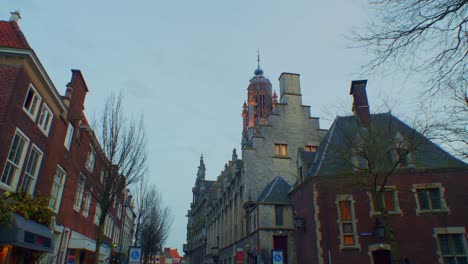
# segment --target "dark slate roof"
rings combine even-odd
[[[352,153],[352,144],[361,131],[365,130],[357,118],[353,116],[347,116],[343,117],[337,117],[319,146],[313,164],[309,167],[308,176],[325,175],[352,174],[353,168],[348,159],[343,158],[346,153]],[[388,131],[387,135],[394,138],[398,133],[405,138],[411,137],[414,142],[417,142],[418,146],[414,151],[410,152],[411,168],[418,169],[438,169],[461,168],[468,169],[468,164],[461,161],[451,155],[390,113],[384,113],[382,114],[371,114],[372,120],[370,129],[374,131]]]
[[[281,176],[277,176],[274,180],[267,185],[259,196],[257,200],[257,203],[291,203],[291,201],[288,195],[289,190],[290,191],[291,187]]]
[[[299,153],[300,158],[302,161],[304,165],[306,165],[310,164],[314,161],[316,153],[315,152],[311,152],[303,150],[300,150]]]

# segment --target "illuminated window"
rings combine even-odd
[[[305,151],[308,152],[315,152],[317,151],[317,147],[315,146],[310,145],[306,145],[305,147]]]
[[[340,249],[344,249],[349,248],[353,249],[360,248],[358,241],[356,223],[353,204],[352,195],[338,195],[336,201],[338,212],[338,221],[340,233]]]
[[[29,143],[29,140],[24,133],[17,129],[12,141],[10,149],[8,153],[6,164],[2,174],[1,179],[2,186],[5,186],[9,190],[15,190],[19,179],[19,174],[21,170],[24,161],[25,153]]]
[[[31,84],[30,86],[24,102],[23,109],[34,122],[36,119],[39,108],[40,102],[41,102],[41,98],[39,94],[36,90]]]
[[[287,144],[275,144],[275,156],[286,157],[287,155]]]
[[[40,130],[47,136],[48,136],[52,121],[53,116],[51,111],[48,106],[44,103],[40,117],[38,123]]]
[[[54,212],[58,212],[59,210],[62,197],[63,190],[66,177],[66,172],[59,166],[57,166],[57,167],[54,178],[54,182],[52,187],[50,200],[49,203],[49,208],[51,208]]]
[[[26,193],[33,194],[35,185],[36,184],[37,176],[38,175],[43,153],[34,145],[31,149],[31,150],[26,167],[25,172],[25,173],[21,187],[21,192]]]

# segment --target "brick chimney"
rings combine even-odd
[[[354,114],[361,122],[364,127],[369,127],[371,120],[370,112],[369,107],[367,96],[366,89],[367,80],[356,80],[351,82],[351,86],[350,93],[353,97],[353,103],[352,110]]]

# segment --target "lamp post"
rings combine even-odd
[[[385,236],[385,228],[384,226],[378,217],[377,217],[375,221],[375,230],[374,235],[378,237],[379,239],[383,239]]]

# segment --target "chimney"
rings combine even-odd
[[[9,21],[12,22],[10,21],[14,21],[17,22],[20,18],[21,20],[20,12],[18,11],[13,11],[15,12],[10,12],[11,16]]]
[[[300,84],[300,75],[295,73],[282,73],[279,78],[280,86],[280,97],[283,97],[284,94],[301,95]]]
[[[353,103],[352,110],[355,116],[358,117],[364,127],[369,127],[371,120],[370,112],[367,98],[366,89],[367,80],[356,80],[351,82],[351,86],[350,93],[353,97]]]

